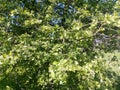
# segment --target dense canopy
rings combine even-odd
[[[120,0],[0,0],[0,90],[119,90],[120,82]]]

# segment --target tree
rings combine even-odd
[[[110,66],[112,61],[108,63],[102,58],[104,53],[112,52],[120,49],[119,44],[120,38],[119,33],[120,35],[120,22],[119,9],[120,9],[118,0],[94,0],[96,1],[90,0],[13,0],[1,0],[0,11],[0,57],[0,88],[4,90],[37,90],[83,90],[96,90],[94,89],[101,90],[107,89],[112,90],[117,90],[120,83],[117,79],[117,74],[111,70]]]

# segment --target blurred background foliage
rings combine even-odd
[[[0,0],[0,62],[0,90],[119,90],[120,84],[120,0]]]

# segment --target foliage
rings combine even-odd
[[[0,89],[5,90],[119,90],[120,80],[120,76],[119,71],[120,65],[118,64],[120,59],[119,57],[120,43],[120,5],[119,7],[120,1],[118,0],[0,0],[1,5],[0,6],[0,67]],[[116,50],[117,52],[114,56],[110,55],[112,59],[106,56]]]

